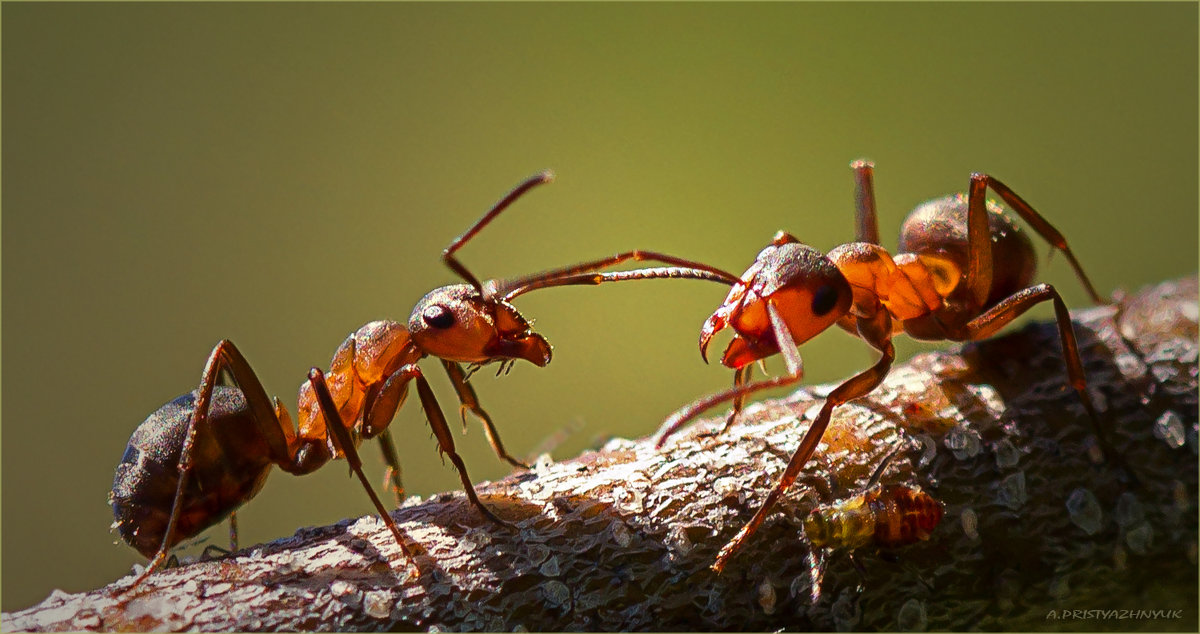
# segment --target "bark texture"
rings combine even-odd
[[[513,532],[487,524],[457,491],[408,502],[392,516],[422,549],[417,578],[380,521],[372,516],[299,531],[291,537],[154,575],[132,593],[110,597],[133,577],[85,594],[54,593],[39,605],[3,616],[3,630],[525,630],[1140,629],[1197,631],[1197,280],[1189,278],[1142,290],[1114,306],[1075,311],[1074,318],[1091,392],[1127,472],[1102,457],[1089,420],[1066,380],[1056,329],[1046,322],[953,352],[925,353],[897,366],[875,393],[837,409],[821,447],[787,499],[720,576],[708,569],[718,549],[748,520],[776,479],[831,386],[807,386],[786,398],[749,405],[742,423],[716,439],[700,435],[717,427],[725,414],[689,429],[656,452],[651,439],[610,441],[602,450],[479,486],[484,502],[520,528]],[[803,534],[802,519],[811,508],[861,491],[878,460],[901,445],[882,482],[917,485],[945,503],[945,516],[928,541],[895,550],[813,551]],[[1177,610],[1159,617],[1121,610]],[[1089,617],[1069,610],[1113,610]]]

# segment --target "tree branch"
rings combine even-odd
[[[782,469],[830,386],[809,386],[786,398],[750,405],[741,424],[719,438],[703,437],[720,419],[702,423],[655,452],[651,440],[613,440],[601,450],[478,487],[486,504],[521,528],[515,532],[488,525],[457,491],[408,502],[392,516],[426,552],[416,558],[423,574],[415,579],[383,524],[374,516],[298,531],[296,535],[220,558],[157,573],[129,596],[109,597],[133,578],[76,596],[57,592],[35,607],[3,616],[3,630],[361,630],[416,629],[462,630],[957,629],[1197,629],[1197,280],[1189,278],[1144,290],[1120,304],[1073,313],[1090,389],[1122,461],[1137,478],[1132,484],[1100,453],[1083,407],[1066,381],[1056,329],[1043,323],[953,352],[923,354],[895,368],[879,390],[837,409],[821,448],[780,507],[720,577],[708,569],[718,549],[748,520]],[[903,445],[883,481],[916,484],[945,503],[945,516],[929,541],[887,553],[866,547],[855,553],[865,572],[859,573],[845,553],[811,552],[801,522],[811,507],[860,490],[877,462],[899,442]],[[1066,610],[1173,610],[1160,619],[1129,613],[1083,614]]]

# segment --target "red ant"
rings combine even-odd
[[[1068,311],[1057,291],[1047,283],[1031,285],[1037,260],[1031,243],[999,206],[984,199],[989,187],[1056,249],[1063,251],[1094,303],[1102,302],[1060,233],[1019,196],[993,176],[972,173],[968,193],[928,201],[911,212],[901,227],[898,255],[893,257],[880,245],[872,180],[873,164],[862,160],[851,163],[856,177],[856,242],[840,245],[824,255],[785,232],[779,231],[701,329],[700,348],[703,357],[714,334],[729,326],[736,332],[721,361],[735,371],[734,388],[696,400],[666,419],[658,443],[659,448],[672,433],[704,411],[730,399],[734,406],[722,432],[733,423],[749,393],[799,382],[804,374],[798,345],[836,324],[873,347],[882,356],[873,366],[839,385],[829,394],[779,480],[753,518],[722,549],[712,567],[718,573],[755,532],[813,454],[829,422],[833,408],[873,391],[887,375],[896,354],[890,338],[900,331],[922,340],[972,341],[986,338],[1038,303],[1052,300],[1070,381],[1095,426],[1102,447],[1111,456],[1089,395]],[[753,362],[781,352],[788,374],[749,384]]]
[[[315,367],[300,389],[297,427],[279,399],[270,399],[248,363],[232,343],[222,340],[210,354],[198,389],[161,407],[135,430],[116,473],[111,499],[119,535],[151,561],[130,589],[161,565],[172,547],[230,516],[232,541],[236,549],[235,510],[259,491],[272,464],[295,476],[310,473],[336,457],[345,457],[408,560],[412,555],[401,534],[364,477],[356,448],[362,440],[380,436],[396,493],[402,494],[398,464],[386,430],[413,380],[439,449],[455,465],[469,501],[490,521],[511,528],[479,500],[454,445],[447,421],[417,362],[425,356],[439,357],[459,396],[464,425],[467,409],[480,418],[496,455],[516,466],[526,466],[506,452],[490,418],[481,407],[460,363],[479,365],[495,362],[503,369],[521,358],[543,368],[551,359],[551,346],[509,302],[517,296],[541,288],[657,278],[703,279],[732,285],[738,278],[719,269],[655,252],[633,251],[506,281],[479,282],[453,254],[527,190],[553,180],[548,170],[525,180],[443,251],[443,262],[467,282],[434,289],[417,303],[406,325],[391,321],[372,321],[347,337],[334,354],[327,377]],[[598,271],[630,260],[662,262],[671,266],[602,273]],[[231,374],[237,388],[216,385],[224,370]]]

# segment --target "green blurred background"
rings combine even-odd
[[[162,403],[194,388],[211,347],[222,337],[236,341],[269,389],[290,404],[309,366],[324,365],[345,335],[371,319],[403,319],[428,289],[457,281],[438,259],[442,248],[518,181],[544,167],[557,170],[557,183],[533,192],[467,247],[461,257],[482,278],[514,275],[639,247],[704,260],[740,273],[779,228],[825,250],[853,237],[851,158],[875,159],[881,230],[889,247],[905,211],[925,199],[961,190],[974,169],[1000,176],[1064,232],[1102,293],[1188,273],[1197,263],[1197,7],[1193,4],[602,4],[258,4],[5,4],[3,17],[3,609],[23,608],[57,587],[76,592],[119,578],[141,557],[114,541],[106,499],[115,466],[134,427]],[[731,371],[701,363],[695,347],[699,326],[726,292],[705,282],[651,282],[531,293],[516,303],[557,348],[549,368],[521,364],[500,381],[482,371],[473,382],[513,453],[528,455],[557,430],[576,429],[553,453],[568,458],[607,436],[646,436],[674,407],[729,384]],[[277,472],[240,515],[243,546],[287,536],[297,528],[369,513],[369,502],[341,463],[301,479]],[[394,422],[407,482],[417,495],[458,488],[455,473],[441,463],[419,410],[410,402]],[[802,349],[813,383],[842,377],[873,360],[865,346],[840,332],[820,337]],[[474,424],[458,445],[476,481],[507,474]],[[1063,257],[1043,268],[1074,307],[1087,303]],[[447,380],[435,373],[433,385],[451,415],[456,404]],[[365,448],[374,481],[383,473],[374,447]],[[225,544],[223,525],[208,543]]]

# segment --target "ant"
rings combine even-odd
[[[870,393],[884,380],[895,358],[892,335],[902,332],[921,340],[970,341],[984,339],[1041,302],[1052,301],[1070,382],[1095,426],[1101,447],[1112,456],[1092,403],[1067,308],[1054,286],[1043,283],[1031,285],[1037,261],[1030,241],[1000,207],[984,198],[989,187],[1055,249],[1063,252],[1094,303],[1103,303],[1060,233],[1029,204],[995,177],[973,172],[967,193],[927,201],[912,211],[901,226],[899,252],[893,257],[880,244],[872,179],[874,164],[863,159],[850,163],[856,177],[856,242],[840,245],[825,255],[783,231],[778,232],[703,326],[699,343],[703,358],[714,335],[728,326],[736,333],[720,361],[735,371],[733,388],[697,400],[675,412],[664,422],[657,446],[687,422],[717,404],[733,400],[733,409],[720,433],[730,428],[750,393],[800,382],[803,368],[798,346],[835,324],[872,346],[881,356],[873,366],[843,382],[830,392],[776,485],[751,520],[721,549],[712,568],[718,573],[755,532],[813,454],[829,422],[834,407]],[[750,384],[752,363],[777,353],[783,355],[788,374]]]
[[[406,325],[395,321],[372,321],[348,336],[334,354],[327,376],[315,367],[299,390],[297,427],[279,399],[270,399],[242,354],[228,339],[219,343],[210,354],[198,390],[170,402],[149,416],[133,433],[115,477],[110,497],[120,536],[152,561],[129,588],[135,587],[164,562],[172,547],[230,516],[232,543],[236,550],[235,510],[258,493],[272,464],[293,475],[309,474],[336,457],[345,457],[408,560],[413,558],[400,532],[363,475],[356,447],[364,439],[380,437],[394,490],[402,496],[399,466],[387,429],[413,381],[441,453],[448,456],[458,472],[468,499],[490,521],[512,529],[480,501],[455,446],[445,417],[417,361],[427,356],[439,357],[459,397],[464,426],[468,409],[482,421],[491,446],[500,458],[516,466],[527,466],[506,452],[489,416],[481,407],[461,363],[476,367],[496,362],[502,371],[521,358],[543,368],[551,360],[551,346],[510,303],[513,298],[539,288],[659,278],[702,279],[733,285],[738,279],[726,271],[659,253],[637,250],[519,278],[481,283],[453,254],[525,192],[554,178],[547,170],[522,182],[442,252],[445,264],[468,283],[435,288],[417,303]],[[630,260],[662,262],[671,266],[602,273],[598,271]],[[227,371],[238,387],[217,384]]]

